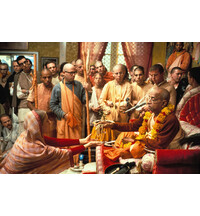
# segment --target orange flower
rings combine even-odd
[[[159,133],[163,126],[163,124],[166,118],[170,113],[174,111],[174,105],[170,104],[167,107],[163,108],[157,118],[152,130],[151,131],[151,139],[155,139],[156,138],[158,133]],[[140,139],[144,137],[148,129],[148,127],[147,123],[150,117],[151,117],[151,113],[150,112],[146,112],[144,118],[143,116],[143,121],[142,125],[139,129],[139,136],[135,139]]]

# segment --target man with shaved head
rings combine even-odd
[[[139,135],[136,134],[132,137],[125,141],[130,143],[130,145],[124,148],[118,149],[118,151],[112,150],[106,153],[109,158],[112,159],[120,156],[125,157],[141,158],[145,154],[147,153],[146,149],[150,150],[163,149],[177,149],[181,148],[181,147],[178,141],[184,137],[184,133],[177,118],[176,117],[174,111],[174,105],[169,103],[170,97],[170,93],[166,89],[159,87],[152,87],[148,93],[146,101],[149,111],[150,112],[146,112],[144,116],[130,123],[113,123],[105,124],[104,127],[115,129],[121,131],[139,132]]]
[[[83,61],[80,59],[78,59],[78,61],[77,59],[75,63],[76,67],[75,65],[77,72],[77,74],[75,76],[75,80],[76,80],[82,83],[84,82],[84,76]]]
[[[127,122],[128,120],[128,116],[124,111],[128,108],[127,105],[127,99],[132,100],[131,97],[132,88],[130,82],[127,80],[128,76],[128,72],[126,66],[122,64],[119,64],[113,67],[113,74],[114,80],[107,83],[103,88],[99,101],[100,104],[103,109],[105,115],[107,120],[112,120],[118,122]]]
[[[56,114],[57,118],[57,138],[70,138],[77,139],[81,138],[82,126],[81,128],[82,120],[82,106],[86,103],[86,99],[85,90],[91,91],[91,87],[87,83],[83,86],[79,81],[75,80],[75,75],[77,71],[74,65],[68,63],[64,65],[63,71],[64,75],[64,79],[54,87],[52,93],[50,103],[50,107],[52,111]],[[74,163],[78,166],[78,156],[74,156]],[[91,97],[91,93],[89,93],[89,97]]]
[[[51,137],[55,137],[56,139],[56,116],[50,109],[50,100],[53,87],[52,80],[52,75],[51,71],[47,69],[43,69],[41,72],[41,76],[40,78],[42,82],[43,83],[38,84],[38,91],[37,95],[38,101],[38,107],[37,109],[46,111],[48,117],[48,121],[47,121],[44,123],[42,128],[43,134],[44,135]],[[35,104],[35,98],[36,96],[34,90],[31,90],[29,95],[27,99],[28,103],[28,107],[30,110],[34,110],[36,109]]]

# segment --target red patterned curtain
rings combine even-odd
[[[80,42],[79,45],[79,58],[83,60],[84,53],[87,54],[88,52],[88,48],[90,51],[90,58],[89,60],[90,64],[94,64],[97,60],[102,60],[104,54],[106,49],[107,43],[108,42]]]
[[[151,67],[152,59],[152,53],[153,43],[151,42],[122,42],[122,47],[126,63],[129,71],[132,65],[139,65],[144,67],[144,69],[146,77],[148,77],[149,68]]]

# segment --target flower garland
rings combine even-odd
[[[167,107],[163,108],[156,119],[155,123],[151,131],[150,130],[151,138],[151,139],[155,139],[162,128],[164,123],[167,116],[174,111],[174,108],[175,106],[171,104],[170,103]],[[146,133],[148,129],[148,121],[150,118],[152,114],[153,113],[147,112],[146,111],[144,118],[143,116],[143,121],[142,125],[139,129],[139,135],[135,138],[138,140],[145,138]]]

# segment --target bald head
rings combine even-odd
[[[122,84],[125,79],[127,78],[128,74],[128,72],[126,66],[122,64],[118,64],[114,66],[113,71],[113,76],[116,81],[118,84]]]
[[[41,72],[41,76],[43,76],[45,74],[51,74],[52,75],[50,70],[48,69],[43,69]]]
[[[118,64],[113,67],[113,71],[117,69],[120,69],[125,72],[126,70],[126,66],[122,64]]]
[[[41,72],[41,79],[42,83],[46,86],[45,87],[49,88],[52,87],[52,74],[50,70],[48,69],[43,69]]]
[[[79,76],[84,76],[83,71],[83,61],[80,59],[79,58],[76,62],[76,69]]]
[[[69,82],[73,82],[75,77],[76,71],[76,67],[70,63],[68,63],[64,65],[63,69],[64,77],[65,81]]]
[[[155,86],[156,87],[152,87],[149,92],[154,92],[158,99],[159,98],[162,100],[166,100],[168,105],[170,97],[170,95],[169,91],[163,88]]]
[[[67,71],[73,69],[75,69],[75,66],[73,64],[69,63],[68,63],[64,65],[63,70],[63,71]]]
[[[83,64],[83,61],[81,59],[77,59],[75,63],[77,65]]]

